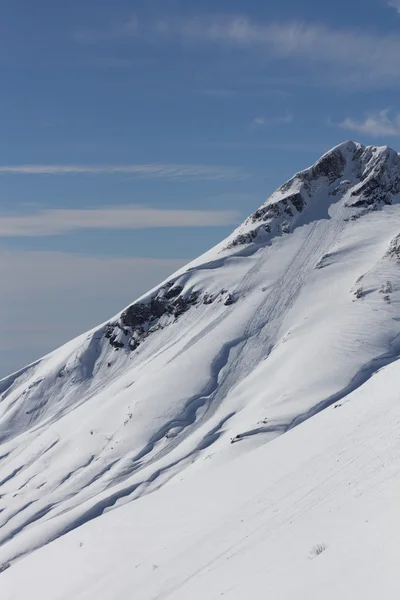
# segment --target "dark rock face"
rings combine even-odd
[[[120,329],[120,327],[116,324],[115,326],[110,324],[107,327],[104,334],[104,337],[109,340],[110,345],[117,349],[124,347],[124,343],[118,340],[118,329]]]
[[[252,243],[254,241],[258,234],[258,230],[255,229],[243,234],[239,234],[228,246],[228,248]]]
[[[212,304],[213,303],[215,298],[211,294],[205,293],[203,297],[203,304],[208,305]]]
[[[172,286],[165,292],[164,297],[165,298],[168,300],[175,298],[180,295],[183,290],[184,289],[180,286]]]
[[[304,210],[306,203],[300,192],[295,192],[276,202],[262,206],[251,215],[247,222],[258,224],[258,226],[251,230],[237,235],[229,244],[227,248],[231,248],[237,246],[251,243],[257,238],[260,233],[271,233],[271,226],[275,220],[275,226],[280,227],[281,233],[286,233],[290,231],[290,222],[286,220],[292,218]],[[260,227],[260,222],[263,225]]]
[[[224,305],[227,306],[234,304],[236,300],[235,301],[235,297],[231,294],[228,294],[225,299],[224,301]]]
[[[149,319],[152,314],[155,318],[160,318],[165,312],[166,311],[165,304],[162,300],[155,297],[151,298],[149,313],[150,311]]]
[[[299,213],[300,213],[304,210],[305,204],[305,203],[300,193],[296,193],[289,196],[287,198],[293,205],[297,211]]]
[[[174,286],[172,282],[162,287],[155,295],[145,302],[138,302],[128,307],[121,315],[120,320],[107,326],[104,336],[115,349],[126,348],[134,350],[154,331],[164,327],[159,321],[164,316],[169,316],[173,322],[188,310],[192,306],[198,303],[200,294],[194,290],[185,296],[181,286]]]
[[[390,258],[396,260],[399,265],[400,263],[400,234],[398,234],[390,243],[389,248],[385,255],[383,256],[386,258]]]
[[[186,299],[181,295],[183,288],[179,286],[173,287],[166,286],[159,291],[157,295],[152,297],[148,303],[137,303],[130,306],[122,313],[121,318],[123,325],[132,328],[136,328],[161,317],[166,314],[178,316],[187,310],[189,306],[197,302],[198,293],[192,292]]]
[[[122,313],[121,318],[122,323],[126,326],[131,328],[136,327],[145,323],[150,319],[151,315],[151,305],[140,303],[131,306]]]
[[[346,161],[342,153],[338,150],[331,151],[323,157],[312,167],[311,176],[312,179],[319,179],[320,177],[324,177],[331,183],[342,177],[346,166]]]
[[[354,207],[367,207],[376,204],[391,204],[391,198],[390,191],[394,192],[394,189],[388,190],[383,186],[381,181],[376,177],[369,179],[356,190],[351,193],[351,197],[356,197],[359,199],[351,204]]]
[[[183,287],[174,285],[174,283],[168,283],[157,291],[155,295],[143,302],[137,302],[128,307],[121,315],[119,320],[106,326],[104,333],[104,337],[109,340],[110,345],[116,350],[124,348],[134,351],[154,332],[175,323],[179,317],[195,306],[200,304],[209,305],[217,301],[223,302],[226,307],[238,301],[236,297],[225,289],[213,294],[206,292],[202,294],[195,290],[185,293]]]
[[[268,219],[280,216],[281,214],[281,208],[279,203],[271,204],[272,205],[263,206],[253,213],[250,218],[253,223],[260,221],[265,221]]]
[[[289,216],[294,216],[293,209],[294,208],[298,214],[303,211],[305,206],[305,202],[300,192],[296,192],[287,196],[275,203],[260,207],[250,218],[252,222],[265,221],[282,216],[284,213]]]
[[[349,202],[349,207],[360,208],[364,208],[370,210],[376,210],[385,205],[392,204],[392,197],[400,193],[400,160],[398,154],[387,148],[383,153],[379,153],[376,148],[366,148],[360,157],[360,162],[358,170],[358,176],[360,180],[360,184],[352,191],[351,197],[355,199]]]

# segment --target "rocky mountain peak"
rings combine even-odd
[[[328,151],[310,167],[297,173],[274,193],[228,238],[226,248],[257,243],[270,243],[275,236],[290,233],[296,227],[304,224],[312,218],[316,210],[320,216],[325,205],[327,219],[330,205],[344,198],[346,206],[349,210],[344,218],[359,218],[366,210],[376,210],[383,205],[392,203],[393,197],[400,193],[400,159],[398,153],[387,147],[364,146],[352,141],[347,141]]]

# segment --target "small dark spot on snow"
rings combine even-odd
[[[313,547],[310,552],[309,556],[311,559],[316,557],[324,552],[327,548],[327,546],[326,545],[322,543],[323,544],[318,544]]]

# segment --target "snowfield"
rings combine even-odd
[[[326,153],[317,163],[288,181],[223,242],[149,292],[111,320],[0,382],[0,564],[5,569],[0,576],[1,600],[32,598],[40,600],[78,600],[246,598],[396,598],[400,580],[395,562],[398,528],[400,407],[397,390],[400,379],[400,157],[395,151],[347,142]]]
[[[331,407],[267,445],[251,451],[224,465],[205,470],[194,477],[184,475],[162,489],[88,523],[15,564],[1,575],[1,597],[6,599],[33,598],[44,600],[124,600],[128,598],[181,600],[271,598],[293,599],[322,597],[328,600],[357,598],[368,600],[397,598],[400,581],[398,557],[400,474],[400,405],[398,401],[399,367],[393,364],[383,369],[336,408]]]

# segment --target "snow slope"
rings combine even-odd
[[[87,565],[64,590],[48,582],[47,598],[95,598],[126,598],[127,585],[140,586],[140,599],[169,597],[196,598],[195,592],[173,587],[181,572],[177,561],[188,560],[186,572],[195,590],[203,590],[203,597],[216,597],[220,579],[227,595],[227,581],[239,567],[253,579],[253,568],[260,564],[255,597],[268,587],[270,561],[284,581],[284,557],[298,569],[311,571],[304,585],[311,585],[314,561],[296,564],[299,544],[330,543],[316,537],[318,524],[326,521],[326,536],[352,544],[344,534],[354,508],[348,495],[342,465],[336,466],[335,487],[325,492],[334,505],[347,525],[336,530],[335,516],[329,519],[318,501],[337,449],[361,427],[359,444],[349,440],[348,459],[353,466],[369,444],[376,446],[374,422],[391,436],[397,416],[394,396],[374,393],[375,372],[384,382],[396,380],[400,347],[399,293],[400,289],[400,158],[395,151],[347,142],[328,152],[314,165],[285,184],[222,243],[174,275],[107,322],[0,382],[0,564],[13,563],[0,579],[11,599],[25,597],[18,581],[42,573],[50,557],[56,574],[64,561]],[[126,573],[125,552],[140,564],[164,545],[170,548],[168,575],[157,568],[128,577],[107,573],[102,560],[114,561],[116,571]],[[242,534],[251,536],[246,551],[229,563],[211,561],[216,580],[206,574],[208,566],[193,576],[194,565],[206,564],[207,554],[239,543]],[[250,533],[264,516],[272,528],[274,542],[262,542],[262,557]],[[295,529],[287,524],[301,489],[312,500]],[[343,546],[329,563],[327,550],[316,558],[327,568],[343,568]],[[391,460],[397,449],[381,449],[379,461]],[[379,477],[365,463],[365,485]],[[245,598],[247,592],[234,586],[230,598]],[[83,536],[94,544],[84,543],[77,555],[74,543]],[[27,554],[54,540],[58,541],[26,558]],[[285,535],[274,510],[285,519]],[[347,407],[323,409],[344,401]],[[386,498],[376,504],[386,511]],[[111,540],[114,527],[119,531],[116,541]],[[209,536],[204,549],[199,540]],[[238,524],[247,516],[246,528]],[[316,535],[306,537],[307,527]],[[158,566],[161,558],[150,558]]]
[[[5,600],[32,598],[43,600],[125,600],[136,597],[141,600],[266,599],[298,600],[308,598],[371,600],[397,598],[400,581],[398,558],[400,475],[400,406],[398,399],[400,372],[398,362],[384,368],[337,407],[331,407],[269,444],[245,454],[228,464],[207,470],[170,485],[87,524],[18,562],[0,576],[1,598]]]

